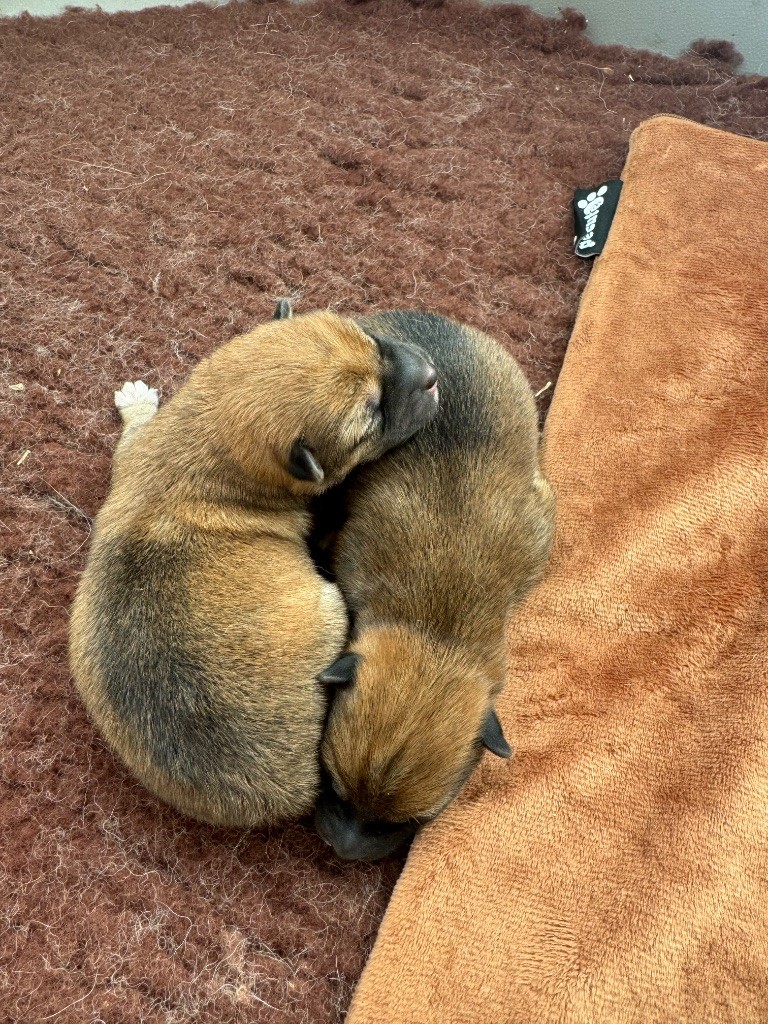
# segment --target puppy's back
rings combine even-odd
[[[538,419],[532,391],[518,364],[496,341],[478,331],[433,314],[393,312],[360,319],[363,329],[416,343],[426,351],[437,368],[440,391],[440,414],[408,443],[358,472],[351,480],[345,501],[349,520],[341,536],[336,562],[339,583],[354,613],[362,615],[361,624],[390,619],[392,611],[440,635],[459,637],[490,651],[498,649],[508,607],[523,596],[541,574],[551,541],[554,501],[548,486],[538,471]]]
[[[187,814],[215,824],[247,825],[293,817],[311,807],[317,787],[316,736],[324,711],[323,693],[310,681],[337,653],[346,617],[336,590],[317,577],[294,544],[264,536],[215,538],[215,558],[206,549],[212,538],[191,532],[185,539],[169,541],[129,534],[97,541],[73,609],[70,655],[78,687],[93,717],[109,742],[147,787]]]

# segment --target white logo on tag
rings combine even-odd
[[[604,202],[604,197],[607,191],[607,185],[603,185],[597,191],[589,193],[586,199],[579,200],[577,204],[584,213],[586,220],[586,232],[577,244],[579,250],[594,247],[593,235],[599,211]]]

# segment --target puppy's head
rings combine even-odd
[[[321,748],[325,788],[316,810],[316,826],[322,838],[343,858],[370,860],[385,856],[413,835],[421,825],[435,818],[459,792],[486,748],[503,757],[512,755],[493,709],[490,680],[460,653],[432,644],[422,636],[400,627],[366,629],[348,654],[321,676],[321,681],[335,689]]]
[[[437,375],[426,355],[414,345],[365,333],[353,320],[325,311],[292,318],[289,304],[283,299],[272,321],[224,346],[210,359],[210,372],[219,404],[218,428],[229,455],[240,467],[270,486],[307,494],[317,493],[339,482],[359,463],[373,459],[411,436],[434,416],[438,406]]]

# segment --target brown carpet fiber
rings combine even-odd
[[[546,426],[544,468],[558,495],[558,532],[547,577],[509,625],[509,683],[497,706],[518,754],[512,764],[489,758],[456,803],[417,840],[383,922],[378,942],[357,993],[347,1024],[693,1024],[764,1024],[768,1017],[768,878],[765,870],[768,845],[768,536],[768,391],[768,145],[671,118],[653,118],[634,134],[621,199],[606,248],[588,284]]]
[[[570,254],[572,188],[621,172],[630,131],[646,116],[664,110],[754,136],[767,132],[768,80],[734,77],[728,65],[701,54],[679,61],[589,44],[580,36],[577,16],[547,22],[522,9],[416,8],[395,1],[352,6],[328,2],[318,8],[260,3],[118,15],[71,12],[59,19],[0,21],[0,440],[3,460],[0,525],[0,707],[2,771],[0,798],[0,1020],[73,1022],[331,1022],[341,1020],[402,862],[365,866],[339,864],[302,826],[247,836],[221,833],[185,821],[145,795],[102,747],[75,697],[65,663],[67,609],[87,548],[89,522],[104,496],[117,425],[110,394],[123,380],[140,376],[170,395],[196,360],[233,334],[270,315],[275,297],[291,293],[300,309],[329,305],[351,311],[395,306],[428,309],[460,318],[504,338],[539,388],[556,376],[588,268]]]

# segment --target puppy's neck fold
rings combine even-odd
[[[473,671],[480,671],[491,682],[491,694],[495,695],[503,689],[505,673],[505,660],[503,648],[495,637],[493,643],[480,636],[473,639],[466,636],[446,632],[427,622],[415,623],[411,620],[378,619],[374,616],[363,614],[355,618],[352,648],[367,635],[375,634],[396,646],[426,659],[464,664]]]

